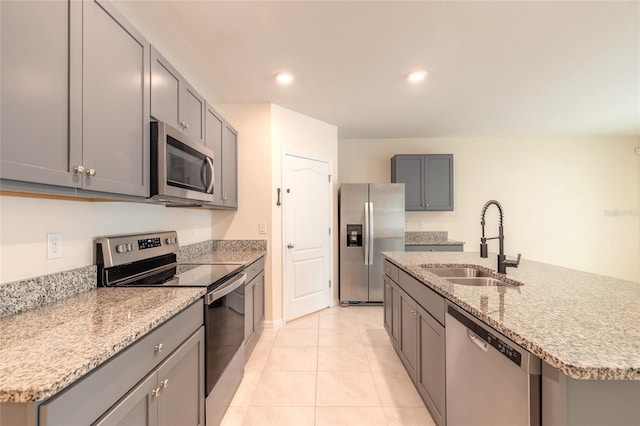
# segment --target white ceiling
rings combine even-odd
[[[573,1],[416,1],[296,1],[292,2],[198,1],[122,1],[117,7],[181,70],[214,103],[235,103],[272,102],[337,126],[340,138],[580,136],[591,135],[640,135],[640,0],[587,2]],[[285,69],[296,75],[294,84],[285,88],[274,84],[274,74]],[[403,79],[410,70],[423,68],[429,73],[421,85],[410,85]]]

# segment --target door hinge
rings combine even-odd
[[[331,228],[329,228],[329,235],[331,235]]]
[[[331,182],[331,179],[332,175],[328,175],[328,181]]]
[[[330,280],[329,280],[329,285],[330,289],[332,285],[332,281]]]

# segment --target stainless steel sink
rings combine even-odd
[[[522,285],[519,283],[508,283],[492,277],[472,277],[466,278],[454,277],[450,277],[446,279],[455,284],[465,285],[470,286],[505,286],[516,287]]]
[[[480,270],[474,268],[442,267],[428,267],[422,266],[427,271],[444,278],[457,277],[462,277],[466,278],[475,277],[494,277],[491,273]]]

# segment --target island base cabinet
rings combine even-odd
[[[384,306],[384,325],[391,339],[392,345],[397,349],[400,325],[399,314],[400,310],[399,305],[399,291],[398,287],[389,277],[385,276],[384,281],[385,290],[383,302]]]
[[[541,410],[542,425],[565,426],[640,425],[640,381],[634,380],[579,380],[568,377],[560,371],[546,363],[542,361],[542,369],[541,388],[542,393]]]
[[[445,328],[423,309],[417,305],[418,321],[418,334],[419,338],[417,375],[416,380],[416,386],[422,398],[425,402],[437,425],[445,425],[445,379]]]
[[[417,372],[417,353],[418,345],[416,303],[403,291],[399,289],[400,327],[400,338],[398,344],[398,350],[400,358],[413,381],[416,382]]]

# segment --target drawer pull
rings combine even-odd
[[[164,389],[168,388],[169,382],[169,380],[167,379],[165,379],[160,382],[160,388],[164,388]]]
[[[161,343],[157,345],[156,345],[154,349],[154,351],[158,353],[162,352],[164,348],[163,349],[163,344]]]

